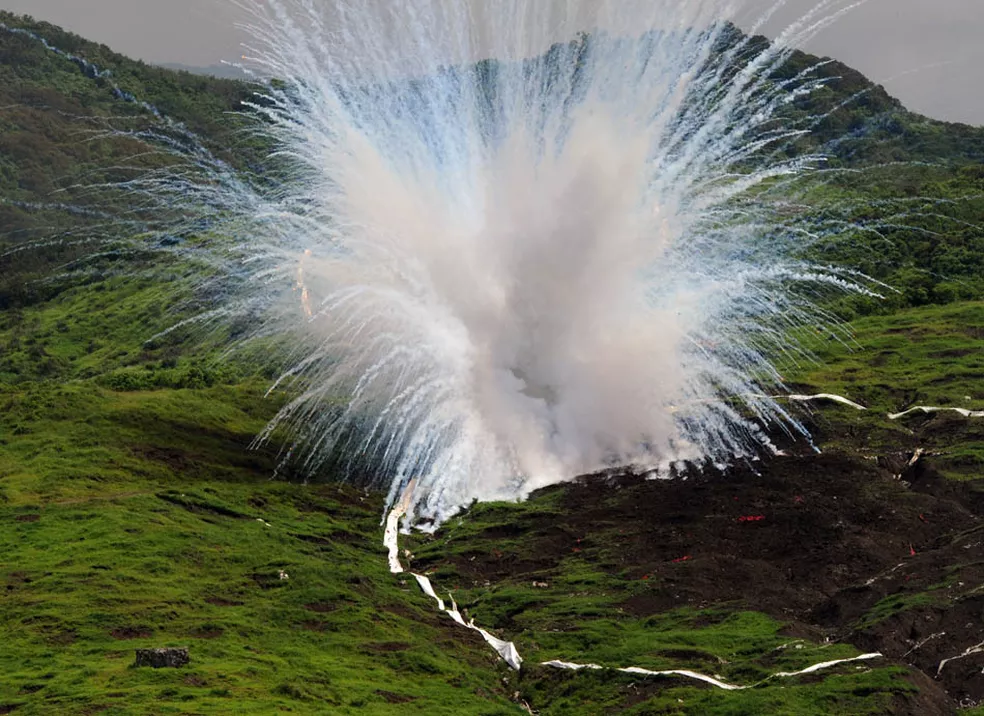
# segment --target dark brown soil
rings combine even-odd
[[[147,627],[130,627],[120,627],[113,629],[110,633],[113,638],[119,640],[126,640],[148,638],[153,635],[153,631]]]
[[[158,493],[156,496],[161,500],[182,508],[190,512],[200,514],[208,514],[236,519],[245,520],[256,519],[250,516],[223,506],[206,502],[198,498],[185,496],[174,493]]]
[[[164,464],[171,468],[176,472],[181,473],[187,472],[193,467],[197,467],[196,463],[189,459],[189,455],[180,450],[164,448],[152,445],[138,445],[131,448],[132,452],[139,457]]]
[[[107,704],[91,704],[82,708],[79,712],[80,716],[92,716],[112,708]]]
[[[412,648],[411,644],[403,642],[378,642],[364,645],[361,649],[369,653],[378,654],[406,651]]]
[[[74,643],[78,638],[78,634],[73,628],[60,631],[52,632],[46,639],[46,643],[57,646],[67,646]]]
[[[15,517],[15,521],[23,523],[32,523],[40,521],[40,515],[36,514],[23,514]]]
[[[217,597],[210,597],[205,599],[206,602],[212,605],[222,607],[242,606],[244,602],[237,601],[233,601]]]
[[[416,697],[401,695],[383,690],[376,690],[375,693],[391,704],[399,704],[408,703],[416,700]]]
[[[305,608],[316,613],[329,613],[335,611],[338,605],[325,602],[317,602],[315,603],[310,603],[305,605]]]
[[[627,613],[646,616],[685,606],[704,607],[726,603],[767,613],[788,624],[788,632],[816,640],[828,637],[884,654],[892,661],[913,666],[919,693],[899,699],[896,712],[916,714],[950,713],[958,705],[984,701],[984,652],[939,665],[984,641],[984,496],[974,485],[945,481],[925,459],[906,469],[909,455],[885,456],[879,461],[833,454],[784,457],[717,475],[695,475],[672,481],[647,481],[644,477],[613,474],[584,477],[572,484],[548,489],[561,491],[556,512],[538,514],[535,523],[522,525],[525,556],[467,553],[453,560],[459,574],[476,582],[548,580],[559,559],[576,551],[611,573],[647,581],[651,588],[621,605]]]
[[[300,626],[306,630],[321,633],[327,631],[332,631],[336,628],[330,623],[316,620],[308,620],[301,622]]]

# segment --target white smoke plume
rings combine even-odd
[[[315,0],[240,0],[253,17],[247,63],[265,82],[253,109],[257,133],[272,146],[269,180],[254,184],[197,155],[186,169],[145,180],[143,191],[211,225],[195,244],[218,271],[235,277],[239,287],[209,317],[249,317],[250,336],[290,350],[281,381],[296,396],[270,427],[289,426],[297,441],[290,457],[311,472],[347,466],[388,487],[394,501],[414,479],[413,514],[439,520],[473,499],[517,498],[542,485],[614,464],[665,466],[680,461],[721,464],[772,449],[765,430],[805,431],[785,409],[768,397],[780,384],[775,359],[801,354],[788,337],[796,327],[827,327],[832,321],[810,299],[825,289],[863,290],[835,271],[815,268],[797,258],[809,243],[833,231],[810,205],[823,157],[792,149],[820,118],[790,112],[797,100],[823,86],[813,67],[791,77],[779,74],[790,50],[856,3],[824,1],[771,45],[739,35],[729,21],[742,5],[722,0],[408,0],[322,3]]]

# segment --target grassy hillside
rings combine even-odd
[[[348,488],[295,485],[270,480],[274,462],[267,452],[251,453],[247,446],[268,416],[260,394],[246,387],[115,393],[84,382],[7,392],[2,398],[0,461],[0,580],[2,584],[0,712],[21,714],[252,713],[513,713],[501,668],[477,640],[447,627],[406,582],[390,577],[378,545],[380,496]],[[167,671],[132,668],[135,647],[190,646],[192,662],[186,669]]]
[[[819,363],[790,369],[790,378],[805,392],[826,391],[844,395],[870,408],[864,413],[845,408],[825,409],[814,430],[828,447],[874,455],[893,449],[899,451],[923,449],[932,453],[935,466],[954,480],[979,480],[984,477],[984,421],[965,418],[951,412],[932,414],[917,413],[892,421],[886,417],[919,406],[980,410],[984,404],[984,302],[966,302],[901,311],[889,315],[864,318],[854,322],[855,342],[850,346],[835,345],[831,340],[813,343]]]
[[[0,152],[0,309],[25,305],[53,296],[62,285],[50,278],[73,261],[113,246],[113,240],[126,232],[138,231],[147,217],[133,211],[112,185],[175,161],[147,143],[140,136],[149,131],[179,137],[184,128],[196,135],[217,155],[244,169],[251,159],[252,141],[244,134],[245,124],[234,112],[253,91],[242,83],[175,72],[133,61],[55,27],[0,11]],[[111,257],[97,267],[112,273]],[[34,242],[41,242],[41,250],[19,250]],[[51,50],[42,43],[42,38],[58,51]],[[158,119],[157,114],[171,119],[171,123]],[[225,150],[235,143],[236,153]]]
[[[975,529],[973,515],[910,493],[891,477],[859,463],[792,461],[759,485],[753,475],[732,475],[722,484],[665,493],[662,483],[600,482],[550,489],[525,505],[480,505],[436,535],[408,540],[413,569],[428,571],[479,623],[515,640],[530,665],[520,676],[510,673],[479,640],[440,617],[412,582],[388,574],[380,542],[380,496],[348,488],[271,481],[276,456],[269,450],[249,451],[249,443],[278,406],[257,381],[133,391],[96,377],[7,383],[0,398],[0,550],[4,593],[0,624],[5,644],[0,705],[24,713],[213,713],[290,711],[300,713],[523,713],[515,695],[546,715],[620,710],[630,713],[924,713],[922,706],[944,703],[933,684],[891,660],[840,667],[823,676],[768,682],[750,691],[725,693],[684,680],[655,681],[605,673],[567,674],[536,666],[549,658],[658,669],[689,668],[752,685],[774,673],[860,653],[856,645],[824,642],[872,616],[827,626],[813,614],[823,600],[890,567],[913,544],[920,554],[950,533]],[[856,421],[868,420],[884,432],[883,444],[864,443],[868,454],[893,457],[911,444],[944,446],[897,435],[881,412],[861,416],[821,410],[818,419],[840,453],[857,454],[850,442]],[[906,399],[857,394],[850,382],[836,387],[882,411],[905,406],[912,398],[944,402],[963,392],[977,356],[955,363],[952,381]],[[885,387],[905,373],[877,361],[897,322],[861,332],[862,348],[849,359]],[[131,667],[135,647],[190,644],[193,662],[187,669],[160,672]],[[984,330],[980,306],[968,306],[957,315],[909,317],[917,325]],[[41,343],[75,332],[71,313],[58,314],[69,330],[36,333]],[[927,603],[917,593],[892,607],[891,618]],[[46,326],[56,304],[27,312],[27,320]],[[873,533],[865,522],[888,508],[897,516]],[[956,605],[981,582],[968,579],[960,594],[944,595]],[[959,463],[960,477],[980,478],[976,466]],[[746,525],[737,519],[763,513],[766,523]],[[851,536],[864,528],[877,550]],[[955,440],[952,430],[927,433]],[[857,512],[837,508],[838,498]]]
[[[79,188],[166,162],[139,143],[103,137],[104,127],[154,127],[155,116],[121,91],[153,105],[204,138],[248,172],[254,150],[229,114],[251,91],[242,84],[148,67],[50,26],[0,13],[0,23],[29,30],[113,75],[99,76],[27,35],[0,31],[0,639],[0,714],[260,713],[633,714],[934,714],[984,700],[979,655],[951,663],[936,680],[937,664],[984,639],[978,555],[984,471],[984,423],[944,414],[889,421],[886,415],[916,405],[984,407],[980,340],[984,338],[981,131],[915,117],[843,65],[826,67],[840,79],[812,101],[836,104],[864,89],[866,99],[834,112],[816,135],[830,149],[835,171],[824,188],[863,218],[865,203],[908,196],[918,218],[822,250],[830,260],[853,264],[899,289],[882,301],[853,301],[838,308],[858,317],[854,346],[807,336],[821,362],[782,367],[795,389],[841,393],[870,407],[867,413],[825,404],[803,412],[826,455],[816,458],[804,444],[789,445],[790,456],[763,466],[666,484],[623,475],[602,476],[543,491],[523,505],[477,505],[435,535],[403,538],[413,569],[426,572],[480,624],[516,642],[527,663],[519,675],[506,668],[477,636],[439,615],[411,579],[389,575],[380,542],[382,497],[323,477],[319,485],[274,476],[280,442],[251,450],[251,442],[285,399],[247,361],[224,362],[181,331],[147,342],[181,315],[182,290],[113,270],[113,258],[81,279],[47,280],[120,229],[115,198]],[[727,693],[686,679],[654,679],[602,671],[563,673],[538,665],[553,658],[617,667],[692,669],[755,688]],[[160,671],[132,666],[135,647],[190,646],[190,667]],[[886,658],[782,680],[767,676],[866,651],[882,651]],[[913,162],[855,174],[860,167],[887,161]],[[23,252],[25,244],[52,235],[58,242]],[[905,467],[919,447],[932,456]]]

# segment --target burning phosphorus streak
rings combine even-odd
[[[954,412],[966,418],[984,418],[984,410],[972,410],[955,407],[942,407],[916,406],[902,412],[888,415],[889,420],[897,420],[915,413],[933,414],[939,412]]]
[[[473,620],[466,622],[458,609],[453,597],[448,596],[451,600],[451,608],[447,607],[444,601],[437,594],[428,576],[411,573],[424,593],[436,601],[439,610],[447,614],[459,625],[479,633],[490,646],[514,669],[520,670],[522,659],[513,643],[499,639],[483,629],[475,625]],[[389,553],[389,565],[391,573],[400,574],[405,572],[399,559],[398,533],[400,520],[406,513],[410,497],[405,497],[400,505],[391,510],[387,518],[383,541]],[[412,494],[412,486],[407,490],[407,495]]]
[[[583,664],[559,660],[542,661],[541,666],[574,671],[587,670],[610,670],[622,673],[654,677],[680,676],[703,682],[724,690],[740,690],[754,687],[772,679],[793,677],[821,671],[841,664],[873,660],[883,656],[879,653],[867,653],[858,656],[819,663],[794,672],[779,672],[754,685],[733,685],[715,677],[688,670],[650,670],[639,667],[612,668],[589,663]],[[474,620],[465,621],[451,595],[451,608],[447,607],[443,599],[438,596],[428,576],[411,573],[424,593],[436,602],[439,610],[447,614],[459,625],[478,632],[511,668],[520,671],[523,660],[513,642],[500,639],[474,624]],[[401,574],[405,572],[399,558],[399,545],[398,540],[400,520],[404,517],[409,500],[405,498],[402,504],[391,510],[387,516],[383,542],[388,551],[390,571],[394,574]]]
[[[861,411],[867,410],[865,407],[842,396],[824,393],[815,395],[794,395],[784,396],[789,400],[795,402],[829,401],[845,405]]]

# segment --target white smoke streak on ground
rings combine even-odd
[[[813,673],[843,664],[882,658],[882,653],[867,653],[854,657],[835,660],[819,663],[795,672],[778,672],[755,684],[749,685],[736,685],[727,683],[710,676],[689,670],[667,670],[655,671],[637,667],[615,668],[604,667],[594,664],[578,664],[556,660],[543,662],[543,665],[566,670],[608,670],[637,675],[658,677],[665,676],[681,676],[707,683],[723,690],[742,690],[757,687],[775,678],[788,678]]]
[[[451,607],[447,607],[444,601],[437,594],[429,578],[424,575],[411,573],[421,590],[436,602],[439,611],[447,614],[460,626],[478,632],[489,645],[515,670],[520,670],[523,660],[512,642],[502,640],[474,624],[474,620],[465,621],[454,600],[450,595]],[[389,565],[391,574],[401,574],[405,572],[399,558],[399,523],[406,513],[413,487],[409,486],[402,503],[390,511],[386,520],[383,542],[389,553]]]
[[[564,670],[610,670],[623,673],[654,677],[681,676],[703,682],[724,690],[741,690],[755,687],[777,678],[787,678],[813,673],[843,664],[882,658],[882,653],[866,653],[859,656],[822,662],[794,672],[778,672],[751,686],[729,684],[717,678],[689,670],[665,670],[655,671],[637,667],[611,668],[591,663],[583,664],[558,660],[544,661],[541,665]],[[451,607],[447,608],[445,603],[437,594],[428,576],[411,573],[424,593],[436,602],[439,610],[447,614],[459,625],[480,633],[486,641],[510,667],[518,671],[522,668],[523,660],[513,642],[500,639],[474,624],[474,620],[465,621],[451,595]],[[398,541],[400,520],[406,515],[407,499],[402,504],[389,512],[383,542],[389,553],[390,570],[392,574],[403,574],[404,570],[399,558],[399,546]],[[955,658],[961,658],[972,652],[968,651]],[[940,671],[947,660],[940,664]]]
[[[926,414],[931,414],[939,412],[955,412],[966,418],[979,418],[984,417],[984,410],[972,410],[955,407],[945,407],[917,406],[908,409],[902,412],[888,415],[889,420],[897,420],[912,414],[920,412]]]
[[[867,408],[842,396],[828,393],[814,395],[789,395],[784,397],[790,401],[801,402],[828,401],[838,403],[862,411],[868,410]]]
[[[419,483],[407,513],[439,521],[474,499],[516,499],[541,486],[613,464],[726,463],[772,450],[766,427],[806,436],[804,428],[770,394],[782,391],[774,359],[805,357],[787,335],[802,326],[837,332],[836,322],[812,303],[825,290],[863,290],[851,276],[795,259],[813,240],[851,228],[814,210],[810,192],[823,158],[790,149],[821,118],[782,119],[784,110],[823,84],[809,70],[791,78],[777,76],[789,50],[857,3],[824,0],[770,46],[740,38],[727,22],[742,4],[723,0],[503,0],[468,4],[428,0],[382,3],[241,0],[253,15],[251,61],[261,75],[277,77],[256,100],[257,132],[276,146],[270,164],[279,180],[257,186],[193,151],[183,172],[167,171],[144,181],[139,191],[185,213],[189,226],[208,221],[193,249],[240,290],[227,294],[205,319],[248,321],[250,336],[290,352],[280,381],[296,395],[263,436],[285,425],[297,436],[290,457],[311,472],[349,457],[354,469],[389,484],[391,505],[413,477]]]

